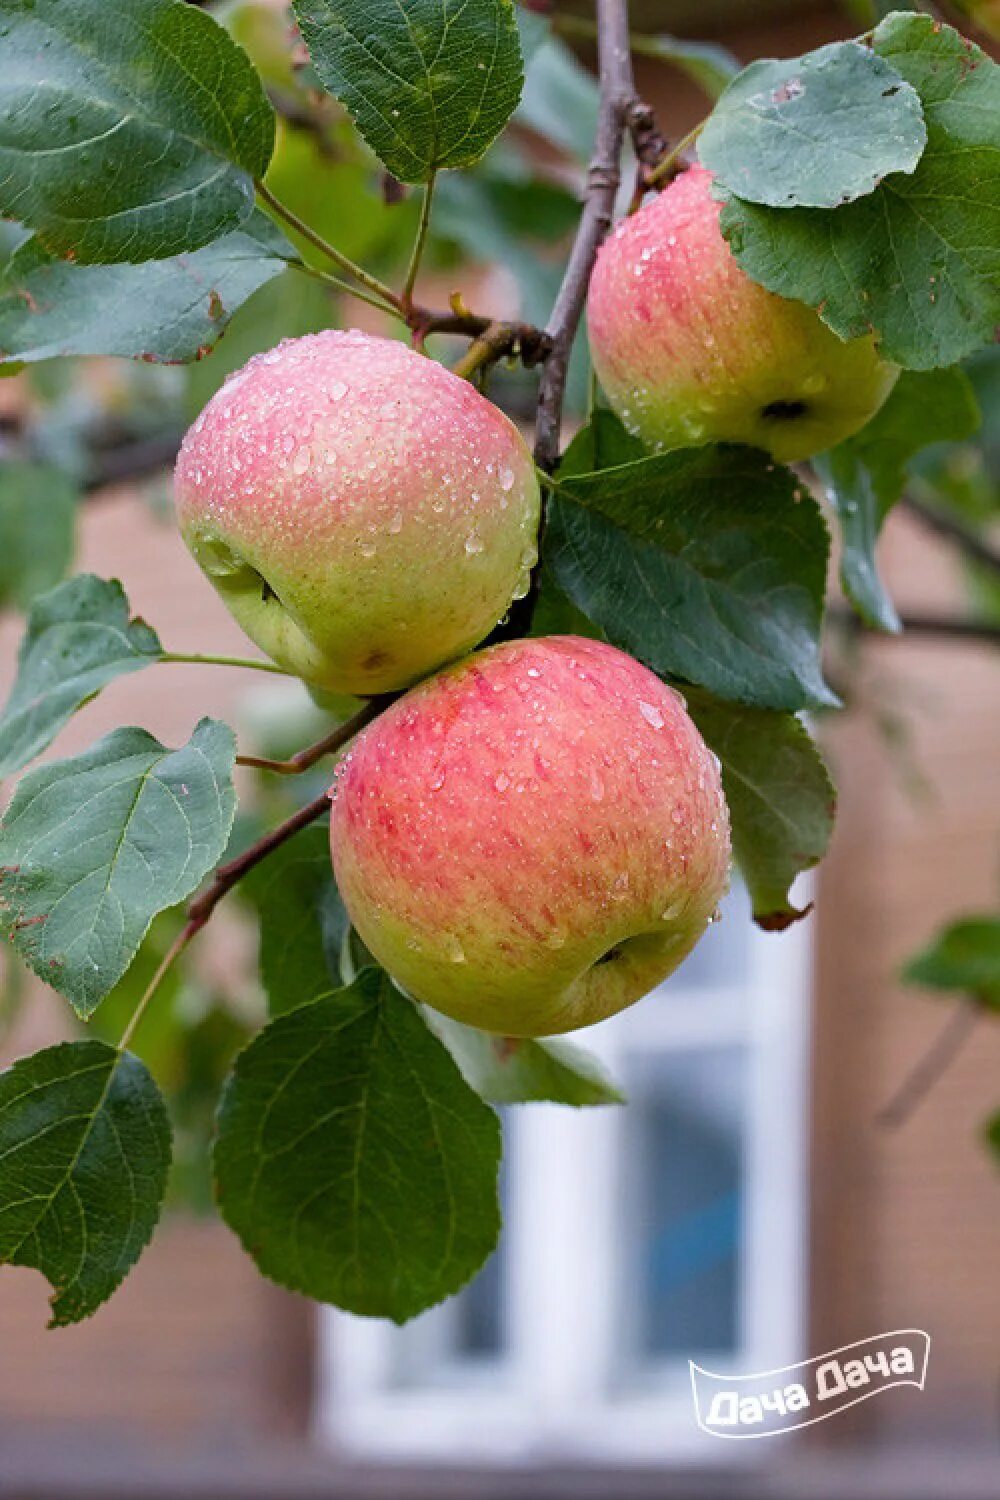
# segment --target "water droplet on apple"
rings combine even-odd
[[[499,473],[499,482],[501,490],[508,492],[512,489],[515,481],[514,471],[507,467],[503,467]]]
[[[474,555],[484,552],[485,544],[477,532],[472,532],[466,537],[464,545],[465,551],[468,555]]]
[[[646,723],[656,730],[662,729],[665,722],[663,715],[655,705],[639,700],[639,712]]]
[[[448,938],[446,941],[446,949],[448,958],[452,963],[459,964],[466,962],[466,955],[462,946],[458,940],[454,938]]]
[[[497,791],[502,793],[510,786],[510,778],[505,773],[499,773],[495,779],[494,784]]]
[[[401,510],[396,510],[388,523],[388,531],[392,534],[397,534],[402,530],[403,522],[403,515]]]
[[[347,384],[341,381],[337,381],[331,385],[328,393],[329,399],[336,402],[342,400],[347,393],[348,389]]]
[[[621,902],[627,899],[629,888],[629,876],[627,872],[623,872],[618,876],[614,880],[611,891],[611,899],[616,902]]]
[[[377,550],[375,542],[368,538],[360,540],[358,547],[361,556],[369,559],[375,556]]]

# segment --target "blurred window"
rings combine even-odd
[[[534,1104],[503,1111],[506,1155],[502,1184],[505,1226],[499,1249],[465,1292],[400,1329],[330,1311],[323,1313],[317,1423],[324,1440],[368,1457],[508,1461],[564,1457],[718,1462],[724,1455],[697,1430],[691,1412],[689,1358],[721,1371],[775,1368],[801,1357],[805,1261],[805,1124],[811,937],[806,923],[777,936],[752,927],[746,894],[737,886],[693,956],[659,991],[622,1015],[575,1038],[599,1056],[628,1095],[628,1106],[578,1110]]]

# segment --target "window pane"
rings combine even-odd
[[[740,1344],[743,1243],[743,1097],[747,1059],[739,1047],[683,1051],[635,1061],[625,1085],[630,1104],[625,1118],[623,1231],[626,1235],[623,1324],[625,1357],[632,1370],[659,1361],[737,1352]]]
[[[665,985],[666,992],[676,989],[710,987],[745,983],[749,959],[748,946],[751,934],[751,907],[745,888],[735,879],[732,888],[719,905],[720,919],[710,925],[692,953]]]

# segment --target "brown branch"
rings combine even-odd
[[[194,899],[188,908],[183,940],[184,945],[206,925],[220,901],[245,875],[296,834],[330,811],[330,792],[324,792],[250,846],[239,856],[216,869],[210,885]],[[261,765],[268,769],[284,769],[293,764],[298,772],[315,763],[325,754],[342,747],[379,714],[392,699],[387,696],[372,699],[355,715],[318,743],[301,752],[289,762],[266,762],[243,758],[239,763]]]
[[[884,1129],[896,1130],[906,1123],[952,1064],[974,1027],[981,1013],[975,1004],[967,1001],[958,1006],[934,1041],[875,1119],[877,1124]]]
[[[301,774],[312,768],[324,756],[335,753],[345,745],[363,728],[381,713],[396,695],[371,698],[356,715],[338,726],[326,736],[285,760],[280,760],[238,755],[236,761],[239,766],[270,771],[278,774],[293,775]]]
[[[968,560],[1000,574],[1000,552],[992,547],[983,537],[956,518],[912,496],[904,496],[900,503],[901,507],[927,530],[955,544],[965,555]]]
[[[611,225],[620,176],[620,163],[626,125],[637,103],[632,73],[626,0],[597,0],[597,34],[600,101],[594,153],[588,172],[585,202],[563,280],[546,330],[551,342],[540,385],[536,422],[535,457],[540,467],[551,471],[558,456],[563,405],[570,355],[582,314],[596,254]]]
[[[1000,644],[1000,625],[989,621],[934,614],[911,612],[900,615],[901,634],[884,632],[866,624],[854,611],[845,606],[832,606],[828,611],[830,621],[850,630],[873,635],[888,640],[901,641],[908,635],[945,639],[969,640],[989,644]]]
[[[329,811],[332,801],[328,790],[309,803],[252,845],[237,858],[218,867],[214,874],[212,883],[189,905],[184,933],[187,941],[203,928],[224,896],[252,869],[293,836]]]

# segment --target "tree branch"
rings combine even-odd
[[[355,716],[338,726],[322,739],[285,760],[281,760],[237,755],[237,765],[288,775],[301,774],[310,769],[326,755],[334,753],[345,745],[363,728],[381,713],[398,694],[371,698]]]
[[[210,886],[195,899],[188,908],[187,921],[184,931],[186,942],[206,925],[220,901],[247,873],[293,836],[329,811],[331,804],[330,794],[328,790],[309,803],[252,845],[237,858],[217,868]]]
[[[955,544],[966,555],[967,559],[1000,574],[1000,551],[996,550],[976,532],[956,518],[907,494],[900,502],[901,507],[927,530]]]
[[[866,625],[854,611],[847,607],[833,605],[828,612],[830,620],[848,629],[895,641],[905,640],[906,635],[934,637],[945,639],[970,640],[987,644],[1000,645],[1000,625],[989,621],[918,612],[906,613],[900,616],[902,634],[887,633]]]
[[[584,207],[563,279],[546,331],[551,341],[540,384],[536,422],[535,457],[540,467],[551,471],[558,456],[563,405],[570,355],[585,303],[589,282],[597,252],[611,225],[620,176],[621,154],[628,117],[637,103],[632,73],[626,0],[597,0],[597,34],[600,100],[595,147],[588,174]]]

